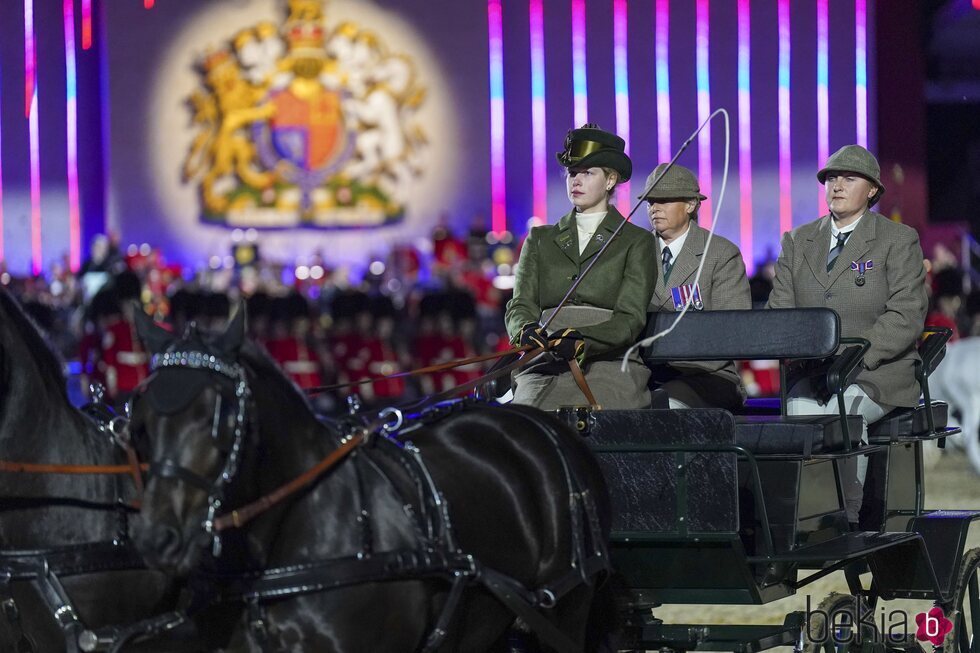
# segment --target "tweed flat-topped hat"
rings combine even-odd
[[[632,162],[625,152],[625,141],[615,134],[601,129],[595,124],[589,123],[580,128],[570,130],[566,137],[563,151],[556,153],[557,160],[563,167],[570,168],[608,167],[619,173],[621,182],[628,181],[632,173]]]
[[[701,193],[698,180],[692,170],[676,164],[669,168],[654,188],[645,195],[640,195],[637,199],[669,199],[673,200],[690,199],[706,200],[708,198]],[[664,162],[656,167],[647,178],[645,188],[648,188],[667,166]]]
[[[884,193],[885,189],[880,179],[880,166],[874,155],[860,145],[852,144],[843,147],[830,156],[825,166],[817,174],[817,179],[823,185],[829,172],[846,173],[854,173],[868,180],[878,188],[877,192],[869,201],[869,207],[875,205]]]

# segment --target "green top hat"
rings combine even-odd
[[[621,182],[629,181],[632,171],[632,162],[625,152],[625,141],[615,134],[601,129],[595,124],[589,123],[580,128],[569,131],[566,137],[563,151],[555,154],[559,163],[566,168],[572,167],[579,168],[602,167],[610,168],[619,173]]]
[[[817,180],[824,185],[827,175],[831,172],[856,174],[868,180],[878,188],[877,192],[869,201],[869,207],[875,205],[884,193],[885,189],[880,179],[880,169],[879,164],[875,156],[862,146],[854,144],[842,147],[831,156],[824,167],[817,174]]]
[[[675,200],[697,199],[702,201],[708,199],[700,191],[699,183],[693,171],[685,167],[676,164],[669,168],[654,188],[645,195],[638,196],[638,199],[666,199]],[[653,170],[647,178],[645,188],[648,188],[667,166],[669,164],[661,163]]]

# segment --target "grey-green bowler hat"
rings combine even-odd
[[[693,199],[704,200],[708,199],[700,191],[699,183],[693,171],[685,167],[676,164],[667,170],[656,186],[645,195],[640,195],[637,199]],[[669,164],[659,164],[647,178],[644,189],[648,188],[667,166]]]
[[[855,144],[842,147],[829,158],[825,166],[817,174],[817,179],[823,185],[829,172],[846,173],[853,173],[865,178],[877,187],[878,191],[869,201],[869,206],[875,205],[884,193],[885,189],[880,179],[880,167],[876,157],[865,148]]]

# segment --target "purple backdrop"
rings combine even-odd
[[[118,228],[125,242],[144,240],[163,247],[169,258],[200,264],[203,253],[166,225],[171,218],[154,190],[158,174],[145,164],[152,139],[147,133],[159,68],[175,36],[204,4],[250,6],[251,0],[165,0],[146,11],[141,0],[92,0],[96,10],[95,48],[78,52],[79,159],[83,240],[110,224]],[[380,0],[374,5],[409,25],[425,40],[455,107],[458,160],[453,187],[445,190],[445,210],[462,230],[476,213],[490,218],[490,165],[487,6],[481,1],[433,0],[426,2]],[[0,124],[5,260],[11,271],[27,272],[31,263],[29,146],[24,108],[24,69],[23,2],[0,2]],[[753,260],[777,249],[779,237],[778,134],[778,33],[776,0],[750,2],[753,223]],[[60,2],[33,0],[36,5],[41,163],[43,257],[45,266],[68,250],[67,212],[64,33]],[[506,206],[509,227],[520,232],[532,211],[531,88],[528,1],[502,0]],[[821,192],[817,184],[817,0],[793,0],[791,7],[791,139],[793,223],[798,224],[816,217]],[[548,219],[554,220],[567,208],[561,171],[552,158],[573,122],[571,0],[544,0]],[[657,106],[654,45],[655,0],[628,1],[628,67],[631,149],[635,169],[634,194],[657,161]],[[726,107],[732,115],[731,171],[718,231],[738,243],[739,219],[737,61],[737,3],[727,0],[710,1],[709,75],[712,107]],[[855,0],[829,0],[829,151],[856,140],[855,67]],[[696,1],[674,0],[669,3],[671,150],[697,126]],[[589,120],[613,130],[616,125],[613,65],[613,0],[590,0],[586,3],[588,104]],[[725,143],[719,121],[712,130],[713,199],[720,186]],[[875,149],[873,28],[868,35],[870,148]],[[419,232],[432,227],[438,215],[412,215]],[[343,3],[326,4],[330,23],[343,19]],[[698,153],[694,144],[680,162],[698,171]],[[330,239],[330,234],[306,231],[303,239]],[[873,25],[874,1],[868,0],[869,28]],[[379,231],[382,249],[394,240]],[[105,29],[100,31],[99,12],[104,12]],[[74,2],[80,30],[80,0]],[[435,134],[441,125],[426,125]]]

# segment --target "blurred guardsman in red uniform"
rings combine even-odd
[[[149,358],[139,339],[134,326],[133,310],[143,310],[138,301],[141,290],[141,283],[134,273],[126,271],[116,276],[103,292],[112,293],[114,297],[106,301],[104,314],[99,321],[100,342],[99,347],[100,355],[96,367],[105,384],[108,396],[116,405],[124,402],[132,392],[149,374]]]
[[[362,336],[358,353],[363,365],[360,378],[373,378],[390,375],[401,371],[401,363],[393,341],[395,310],[389,298],[379,295],[371,298],[369,305],[370,313],[362,312],[358,317],[358,330]],[[365,399],[377,401],[381,403],[399,398],[405,393],[405,383],[403,378],[385,380],[359,386],[359,391]]]
[[[310,333],[309,305],[301,295],[294,293],[273,301],[274,320],[273,335],[266,343],[267,350],[292,380],[302,389],[323,385],[320,358],[313,343],[308,340]]]

